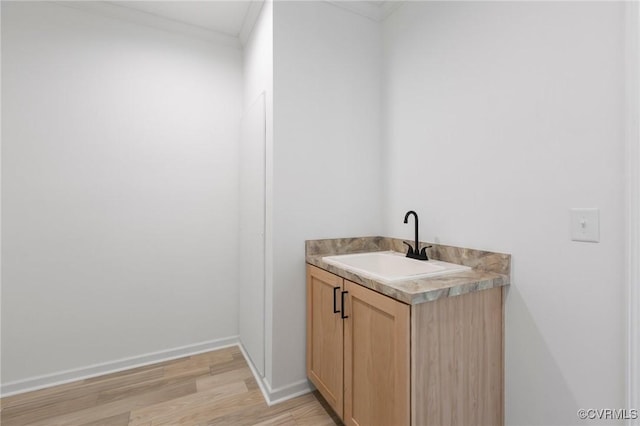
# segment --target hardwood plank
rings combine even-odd
[[[266,422],[290,412],[291,410],[317,401],[314,395],[310,393],[269,407],[266,403],[256,405],[252,407],[244,407],[240,406],[235,410],[224,416],[220,416],[206,423],[209,426],[220,426],[224,425],[245,426],[250,426],[262,422]]]
[[[32,426],[74,426],[121,414],[130,411],[147,406],[170,400],[197,392],[195,381],[194,381],[164,387],[155,391],[135,396],[131,398],[120,400],[73,412],[65,415],[53,417],[33,423]]]
[[[251,371],[248,367],[244,367],[232,370],[214,375],[209,375],[198,377],[196,380],[196,385],[199,393],[203,391],[234,382],[244,381],[246,386],[247,378],[254,381]]]
[[[244,367],[248,365],[244,359],[238,359],[225,362],[214,365],[210,365],[209,372],[211,375],[215,375]]]
[[[100,391],[107,390],[129,385],[158,379],[163,377],[165,367],[157,367],[140,371],[136,371],[126,375],[121,373],[117,373],[100,378],[88,379],[92,381],[85,382],[80,389],[95,389]]]
[[[259,396],[259,391],[249,391],[247,395],[251,395],[253,398],[235,402],[237,403],[232,407],[223,407],[223,411],[214,413],[207,419],[199,423],[201,426],[223,426],[227,425],[240,426],[252,426],[257,422],[265,418],[261,415],[269,408],[264,399]]]
[[[258,405],[266,405],[260,392],[254,391],[241,393],[231,396],[226,396],[216,402],[204,401],[196,406],[191,407],[187,410],[174,411],[168,415],[161,418],[153,418],[152,425],[155,426],[196,425],[200,423],[204,423],[225,415],[238,409],[238,406],[242,405],[249,409],[253,406]]]
[[[224,349],[219,351],[202,354],[190,357],[182,358],[166,364],[162,370],[161,374],[153,378],[156,380],[138,381],[118,387],[113,387],[110,389],[104,390],[99,393],[98,403],[103,403],[120,399],[158,388],[162,386],[169,385],[183,381],[193,380],[210,375],[210,369],[212,365],[226,365],[234,360],[233,356],[234,352],[230,350]]]
[[[297,424],[291,413],[287,413],[268,420],[262,421],[264,422],[257,423],[253,426],[297,426]]]
[[[255,379],[253,378],[249,378],[244,381],[246,386],[247,386],[248,390],[260,390],[259,386]]]
[[[139,368],[133,369],[126,372],[118,372],[98,377],[74,382],[58,386],[21,394],[2,399],[3,413],[4,409],[15,408],[22,406],[32,409],[42,406],[55,404],[64,401],[76,398],[82,398],[87,394],[100,392],[101,390],[123,386],[130,384],[135,384],[163,377],[163,368],[156,366],[146,366]]]
[[[240,381],[219,386],[209,390],[188,395],[184,397],[176,398],[132,411],[130,417],[130,425],[135,426],[150,421],[154,424],[171,423],[174,419],[178,418],[195,416],[201,413],[208,407],[215,406],[217,401],[229,399],[237,395],[246,395],[248,391],[243,381]],[[183,424],[176,421],[174,424]]]
[[[54,402],[48,403],[43,403],[41,399],[32,405],[21,405],[8,408],[3,410],[1,414],[1,424],[5,426],[17,426],[26,425],[53,417],[63,415],[94,406],[97,399],[97,393],[93,392],[80,394],[80,389],[74,388],[69,397],[61,400],[59,396]]]
[[[221,350],[178,359],[164,363],[164,368],[159,376],[154,378],[156,380],[138,381],[109,389],[100,391],[98,398],[98,404],[109,402],[116,400],[125,398],[149,391],[184,380],[197,379],[201,377],[208,377],[210,373],[210,366],[233,361],[233,356],[240,351],[235,346],[234,350],[227,348]]]
[[[335,426],[336,423],[333,420],[327,413],[323,407],[316,401],[313,403],[304,405],[291,411],[291,415],[298,426]]]
[[[56,402],[56,396],[66,394],[66,392],[72,391],[82,385],[83,381],[81,380],[52,387],[5,397],[0,400],[0,406],[3,410],[22,405],[27,405],[35,403],[51,403]]]
[[[4,426],[24,425],[47,426],[108,426],[209,425],[224,425],[245,426],[261,424],[265,426],[294,426],[300,421],[304,424],[314,421],[318,424],[338,424],[334,422],[326,423],[333,413],[320,408],[328,406],[317,393],[305,395],[268,407],[248,366],[237,347],[233,347],[147,366],[10,397],[0,400],[0,423]]]
[[[190,357],[193,361],[198,362],[205,362],[211,365],[213,365],[225,362],[231,361],[235,359],[242,359],[244,362],[244,359],[240,351],[237,346],[233,346],[235,347],[226,348],[211,352],[201,353],[203,354],[194,355]]]
[[[192,378],[203,375],[209,374],[210,368],[211,366],[208,360],[204,358],[197,358],[195,359],[189,358],[180,362],[164,367],[164,372],[163,377],[167,379],[186,378]]]
[[[167,379],[163,378],[131,384],[116,388],[99,391],[96,405],[99,405],[124,399],[134,397],[138,395],[155,391],[168,386],[176,385],[180,383],[185,383],[192,382],[201,377],[210,377],[208,376],[194,375],[192,376],[171,378]]]
[[[129,419],[130,413],[126,412],[119,415],[115,415],[110,417],[101,419],[87,423],[80,426],[127,426],[129,423]]]

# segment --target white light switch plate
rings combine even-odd
[[[595,242],[599,242],[599,209],[595,208],[570,208],[571,226],[571,239],[574,241]]]

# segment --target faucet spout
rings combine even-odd
[[[415,220],[415,238],[414,253],[419,253],[419,233],[418,216],[416,212],[412,210],[410,210],[405,214],[404,223],[406,224],[408,223],[408,219],[410,215],[413,215]]]
[[[413,215],[415,224],[415,244],[413,249],[409,243],[405,243],[409,248],[406,256],[412,258],[420,260],[428,260],[426,252],[426,247],[420,252],[419,245],[419,227],[418,216],[416,212],[410,209],[405,215],[404,219],[404,223],[407,225],[409,216]]]

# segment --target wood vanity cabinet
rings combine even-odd
[[[311,265],[307,265],[307,376],[346,425],[370,426],[503,425],[503,375],[502,288],[495,288],[413,305],[403,303]]]
[[[410,306],[310,265],[307,268],[307,375],[346,425],[408,425],[410,416],[410,356]]]
[[[306,354],[307,376],[321,393],[340,418],[343,418],[343,403],[344,399],[343,378],[343,357],[344,339],[343,322],[338,305],[343,289],[343,279],[326,271],[312,266],[307,266],[307,339]]]

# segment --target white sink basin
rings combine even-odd
[[[322,260],[327,263],[367,277],[386,282],[392,282],[436,276],[449,273],[458,272],[472,269],[469,267],[436,260],[423,261],[407,258],[404,254],[391,251],[373,252],[331,256],[323,257]]]

